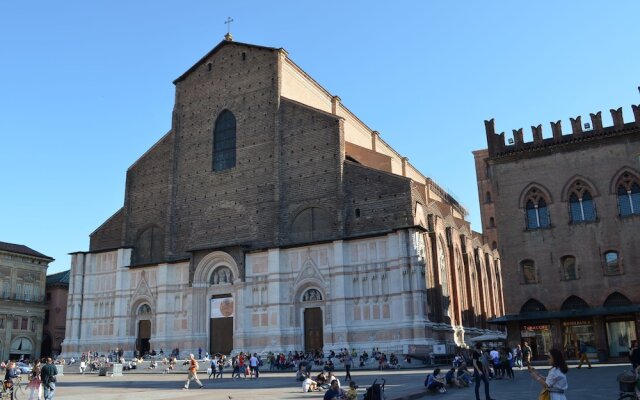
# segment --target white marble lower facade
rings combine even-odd
[[[63,348],[64,355],[75,355],[87,351],[105,352],[118,348],[129,354],[135,350],[141,321],[148,320],[151,326],[150,349],[168,351],[177,347],[182,351],[210,350],[211,297],[230,296],[235,304],[233,327],[233,352],[296,351],[305,348],[304,311],[308,308],[320,308],[322,317],[322,340],[324,350],[347,348],[404,352],[408,346],[428,346],[445,343],[452,344],[464,339],[464,327],[431,323],[428,319],[426,263],[420,250],[420,231],[408,229],[376,237],[253,252],[245,254],[244,277],[231,255],[218,251],[210,252],[196,266],[191,283],[189,279],[189,261],[129,268],[131,249],[120,249],[104,252],[74,254],[72,260],[66,332]]]

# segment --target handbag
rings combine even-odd
[[[551,400],[550,392],[549,392],[548,388],[545,387],[540,393],[538,397],[538,400]]]

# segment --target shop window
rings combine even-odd
[[[603,254],[604,272],[605,275],[617,275],[622,273],[621,265],[618,252],[614,251],[608,251]]]
[[[573,358],[575,359],[579,358],[581,345],[586,346],[586,353],[596,354],[597,353],[593,322],[589,320],[567,320],[563,322],[563,346],[565,353],[565,357],[569,359]]]
[[[537,269],[533,260],[525,260],[520,263],[521,269],[522,283],[527,284],[534,284],[538,283]]]
[[[635,325],[635,322],[632,316],[625,318],[621,318],[617,321],[610,321],[606,322],[606,326],[608,347],[610,357],[617,357],[628,356],[629,350],[633,341],[637,340]]]
[[[562,276],[562,280],[574,280],[578,279],[578,276],[576,262],[576,258],[573,256],[565,256],[561,258]]]

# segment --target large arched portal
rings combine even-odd
[[[320,306],[322,301],[324,300],[321,292],[318,289],[312,288],[305,291],[301,299],[304,307],[304,342],[305,352],[312,352],[318,350],[322,350],[324,344],[323,341],[323,312]]]

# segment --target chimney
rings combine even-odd
[[[333,96],[331,101],[332,103],[332,113],[333,115],[337,115],[337,109],[341,100],[338,96]]]
[[[623,129],[624,127],[624,121],[623,116],[622,109],[621,107],[617,109],[611,109],[610,111],[611,113],[614,126],[617,129]]]
[[[551,122],[551,127],[554,140],[560,140],[562,137],[562,131],[561,120],[556,121],[558,122]]]
[[[377,131],[372,131],[371,137],[372,141],[372,150],[375,151],[376,151],[377,143],[380,133]]]
[[[591,113],[590,112],[591,121],[592,119],[593,130],[596,131],[603,130],[603,129],[601,113],[600,111],[595,114]]]

